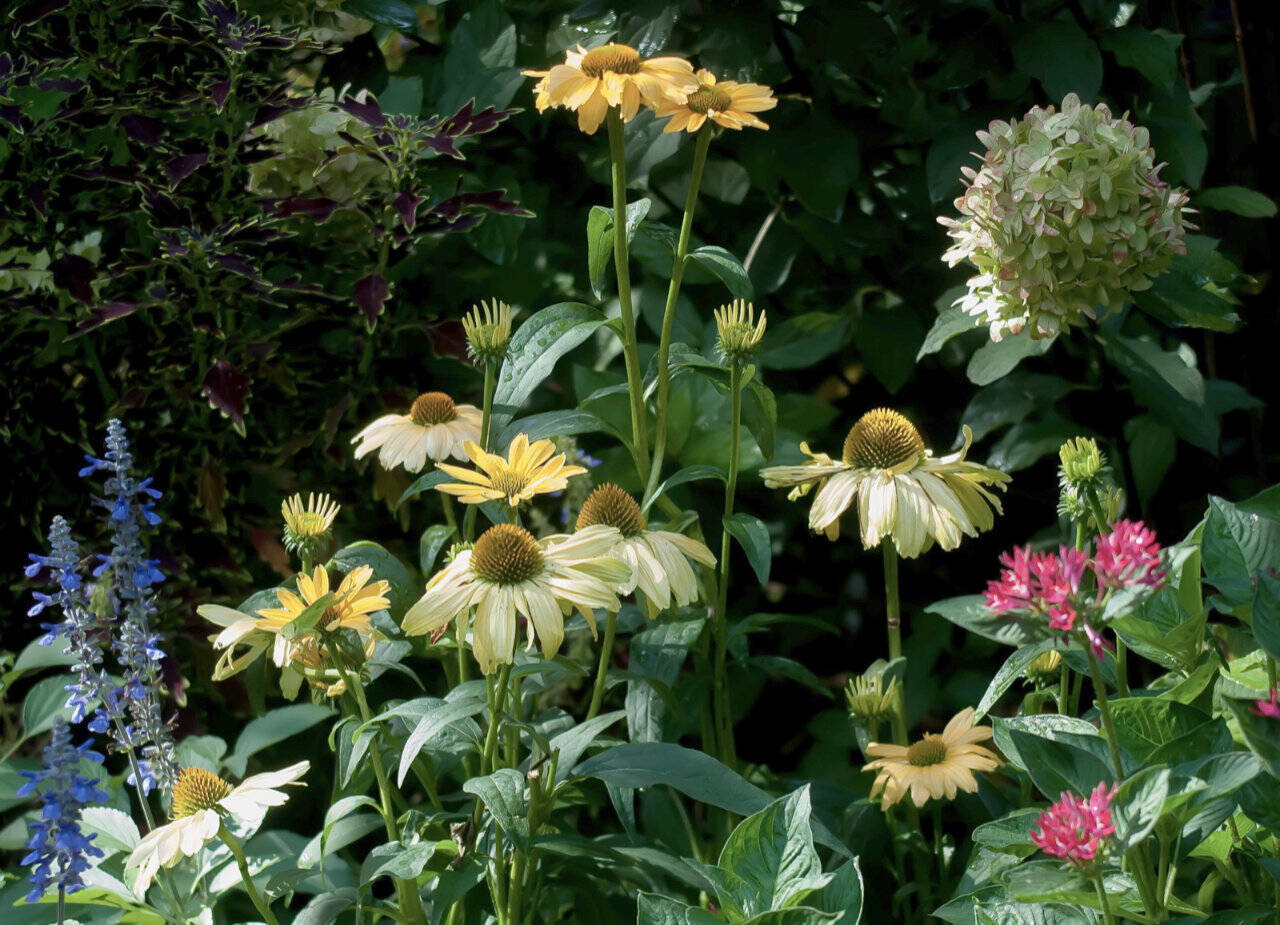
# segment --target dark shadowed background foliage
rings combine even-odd
[[[74,473],[112,414],[131,424],[140,458],[166,491],[164,563],[171,576],[163,622],[191,691],[178,721],[188,731],[230,728],[245,699],[236,684],[211,685],[197,602],[241,599],[283,565],[277,510],[290,491],[329,490],[343,505],[339,533],[371,536],[416,563],[419,534],[439,517],[434,498],[394,507],[408,480],[352,461],[349,439],[364,422],[430,388],[478,403],[481,377],[460,359],[460,314],[481,298],[501,298],[525,314],[560,300],[595,302],[585,257],[587,210],[607,201],[607,148],[562,113],[538,117],[522,67],[545,67],[575,43],[628,42],[647,54],[670,50],[723,76],[772,84],[780,100],[767,132],[726,133],[713,143],[695,226],[697,242],[724,246],[747,265],[755,304],[770,316],[760,373],[780,400],[775,460],[796,460],[799,439],[834,453],[858,414],[887,402],[909,414],[938,453],[954,447],[962,422],[975,429],[974,457],[1014,473],[1003,518],[980,540],[903,565],[910,654],[914,718],[977,700],[994,665],[994,647],[920,611],[936,598],[979,591],[1000,551],[1031,536],[1057,543],[1055,451],[1066,436],[1092,433],[1102,440],[1128,493],[1130,514],[1148,519],[1172,543],[1199,519],[1208,492],[1242,499],[1275,480],[1279,445],[1264,405],[1274,394],[1278,318],[1270,277],[1277,255],[1272,205],[1280,186],[1267,160],[1280,142],[1275,30],[1266,0],[1228,0],[642,3],[330,1],[320,4],[244,3],[262,24],[189,3],[29,3],[12,10],[0,84],[0,290],[5,298],[3,432],[9,469],[0,491],[10,549],[38,548],[53,513],[82,511],[87,498]],[[925,339],[966,278],[943,264],[944,228],[978,129],[1075,92],[1148,126],[1167,181],[1190,188],[1200,230],[1166,284],[1102,323],[1103,337],[1064,336],[1025,362],[989,347],[983,330]],[[738,505],[767,521],[776,546],[770,584],[758,589],[743,563],[735,593],[740,610],[812,615],[838,634],[785,626],[754,647],[793,657],[814,674],[743,675],[739,747],[745,760],[849,782],[852,736],[836,699],[844,673],[882,654],[880,563],[855,541],[806,539],[805,510],[746,474]],[[438,152],[407,175],[372,183],[343,208],[249,191],[250,170],[274,151],[249,130],[294,106],[283,86],[300,75],[322,90],[376,93],[384,113],[464,118],[426,124]],[[652,202],[634,249],[644,362],[652,355],[670,251],[659,226],[677,224],[690,164],[690,143],[641,113],[627,130],[633,198]],[[720,464],[727,454],[722,395],[691,375],[677,380],[672,465]],[[564,361],[528,411],[568,407],[623,379],[613,346],[605,337]],[[688,272],[675,339],[709,349],[711,311],[732,294],[711,272]],[[5,607],[14,649],[31,638],[15,553]],[[628,479],[624,453],[584,435],[580,445],[604,460],[592,477]],[[606,421],[625,414],[625,399],[603,397],[590,405]],[[715,518],[715,491],[681,498]],[[1105,346],[1136,339],[1152,345],[1142,356]],[[404,193],[419,197],[413,229],[403,220]],[[752,441],[744,463],[755,470],[763,458]]]

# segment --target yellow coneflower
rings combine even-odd
[[[624,563],[607,555],[620,539],[617,529],[594,525],[570,536],[549,537],[540,541],[520,526],[500,523],[483,533],[472,548],[462,550],[428,584],[424,596],[404,615],[403,630],[409,636],[434,632],[456,619],[459,636],[465,635],[467,615],[476,607],[471,647],[483,673],[490,674],[499,665],[513,662],[518,615],[527,618],[529,647],[539,643],[546,658],[554,657],[564,637],[563,615],[576,607],[595,633],[594,610],[614,612],[620,609],[617,587],[630,579],[630,571]]]
[[[664,129],[664,134],[682,131],[697,132],[708,119],[723,127],[739,131],[745,126],[768,130],[768,125],[753,114],[769,110],[778,105],[770,87],[753,83],[742,83],[726,80],[718,82],[709,70],[701,69],[695,74],[699,86],[683,100],[668,99],[658,104],[655,113],[658,118],[671,117]]]
[[[480,504],[493,500],[505,500],[512,508],[538,494],[559,491],[566,487],[568,478],[585,473],[586,468],[565,464],[565,453],[555,454],[554,442],[546,438],[530,444],[526,434],[518,434],[513,440],[506,455],[485,452],[474,441],[467,441],[463,448],[479,471],[448,464],[437,464],[440,470],[461,481],[457,483],[443,483],[436,486],[437,490],[458,497],[463,503]]]
[[[651,620],[674,603],[678,606],[686,606],[699,598],[697,578],[689,559],[711,568],[717,559],[704,544],[676,532],[648,530],[646,519],[632,496],[614,484],[606,483],[596,487],[583,503],[575,526],[578,532],[600,525],[616,528],[620,536],[606,554],[618,558],[631,569],[631,578],[618,586],[623,595],[639,590],[644,600],[645,611]]]
[[[340,509],[340,505],[333,501],[328,494],[317,495],[311,492],[304,506],[300,492],[282,502],[281,512],[284,523],[284,545],[290,552],[300,552],[307,560],[314,560],[329,543],[334,521]]]
[[[388,414],[376,419],[357,434],[351,442],[358,445],[354,455],[359,459],[377,449],[380,465],[389,470],[401,465],[410,472],[421,471],[428,459],[438,462],[451,456],[460,460],[466,459],[463,447],[466,441],[480,440],[482,410],[470,404],[457,404],[444,392],[428,392],[418,396],[408,414]]]
[[[280,607],[260,609],[255,617],[218,605],[203,605],[197,609],[200,616],[225,628],[213,639],[214,649],[226,649],[215,667],[214,680],[222,680],[243,670],[270,646],[274,663],[281,668],[286,667],[316,639],[312,632],[287,639],[282,630],[305,610],[330,592],[330,583],[325,567],[317,566],[311,576],[301,572],[296,579],[297,593],[286,588],[277,589],[276,593]],[[358,566],[349,572],[334,591],[334,598],[316,624],[316,630],[334,631],[345,628],[353,629],[365,640],[374,633],[369,615],[390,606],[385,595],[390,585],[384,579],[370,583],[372,569],[368,566]],[[239,646],[247,646],[249,650],[237,656],[236,651]]]
[[[735,299],[731,304],[722,306],[714,311],[713,315],[717,328],[717,349],[724,361],[745,365],[757,350],[764,334],[767,322],[766,313],[762,311],[757,322],[752,303],[741,299]]]
[[[280,806],[288,800],[288,794],[278,788],[295,783],[309,770],[309,762],[304,760],[279,771],[252,775],[236,786],[203,769],[188,767],[182,770],[174,787],[169,823],[156,827],[140,840],[127,859],[125,867],[135,871],[132,888],[136,895],[143,897],[160,867],[171,868],[185,857],[193,857],[208,843],[217,837],[225,816],[250,829],[258,828],[269,807]]]
[[[920,808],[930,799],[953,799],[958,791],[977,792],[977,782],[972,772],[994,770],[1001,762],[997,755],[986,747],[975,744],[992,738],[992,728],[973,724],[974,708],[966,708],[949,721],[941,734],[928,734],[910,746],[874,743],[867,746],[867,754],[875,759],[864,765],[863,770],[878,770],[870,795],[873,799],[882,792],[882,808],[887,809],[909,793],[915,805]]]
[[[462,323],[468,347],[468,355],[477,366],[494,366],[505,357],[511,333],[512,319],[511,309],[506,303],[494,300],[490,304],[483,301],[462,318]]]
[[[595,133],[611,107],[617,107],[624,122],[632,119],[642,103],[651,108],[668,99],[682,100],[700,86],[688,61],[678,57],[642,58],[637,50],[627,45],[610,43],[588,51],[581,46],[566,53],[566,63],[551,67],[549,71],[528,70],[521,72],[526,76],[541,78],[534,88],[537,109],[540,113],[551,107],[563,107],[577,112],[579,129],[588,134]]]
[[[935,541],[944,549],[956,548],[964,535],[973,536],[992,527],[995,513],[1002,511],[999,499],[984,486],[1005,487],[1010,477],[999,470],[964,460],[973,438],[970,428],[964,426],[964,446],[954,454],[935,459],[915,428],[901,413],[881,407],[862,416],[847,435],[839,462],[824,454],[811,452],[805,443],[800,449],[812,459],[802,465],[765,468],[760,474],[768,487],[793,487],[790,497],[795,500],[817,486],[809,517],[810,528],[835,540],[839,535],[839,518],[857,502],[862,545],[874,548],[890,537],[901,555],[912,559],[932,546]]]

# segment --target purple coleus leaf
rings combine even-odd
[[[109,322],[129,315],[135,312],[138,306],[134,303],[124,302],[114,302],[107,305],[94,307],[90,311],[90,317],[77,325],[71,336],[73,338],[78,337]]]
[[[401,191],[393,201],[393,206],[399,215],[406,230],[412,232],[416,223],[416,211],[419,204],[423,201],[424,197],[408,191]]]
[[[224,269],[253,281],[259,281],[259,277],[253,266],[248,259],[237,255],[224,254],[215,256],[216,262]]]
[[[354,297],[357,304],[365,316],[367,326],[369,330],[373,329],[378,318],[384,310],[385,302],[389,295],[390,289],[389,283],[379,274],[375,272],[364,277],[357,282],[354,287]]]
[[[437,130],[441,134],[453,137],[461,137],[489,132],[515,113],[516,109],[497,110],[491,106],[477,113],[473,111],[472,102],[468,102],[455,114],[442,122]]]
[[[174,187],[209,160],[209,153],[196,153],[181,156],[165,165],[164,169],[169,178],[171,187]]]
[[[374,128],[380,128],[387,124],[386,117],[376,102],[372,100],[363,102],[353,99],[342,99],[336,104],[349,114]]]
[[[229,420],[236,431],[243,437],[246,432],[244,421],[247,410],[247,402],[249,395],[249,384],[247,378],[235,367],[225,360],[218,360],[212,366],[204,378],[201,391],[211,406]]]
[[[310,217],[318,223],[322,223],[328,219],[339,205],[338,201],[325,197],[295,197],[274,201],[272,214],[276,217],[282,218],[302,215]]]
[[[455,320],[448,320],[429,324],[427,330],[433,347],[437,355],[442,357],[449,356],[464,362],[468,361],[467,342],[462,322]]]
[[[130,114],[120,119],[120,125],[130,139],[141,143],[149,147],[155,146],[160,142],[162,135],[162,127],[160,123],[154,120],[138,114]]]
[[[214,85],[211,89],[211,98],[217,112],[221,112],[231,91],[232,86],[232,82],[229,78]]]
[[[91,283],[96,278],[97,272],[95,265],[87,259],[78,255],[68,254],[49,264],[55,287],[67,291],[71,296],[89,305],[94,299]]]
[[[34,183],[27,187],[27,194],[33,207],[44,218],[47,214],[47,207],[46,190],[42,185]]]
[[[69,0],[35,0],[19,8],[11,14],[18,25],[29,25],[36,22],[54,12],[65,7],[69,4]]]

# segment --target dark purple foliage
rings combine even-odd
[[[88,305],[95,299],[91,285],[97,274],[97,270],[93,263],[80,255],[68,254],[52,262],[50,266],[55,287],[66,291],[75,298]]]
[[[203,379],[201,391],[211,406],[231,421],[232,425],[242,436],[245,432],[244,418],[247,411],[247,401],[249,394],[249,381],[242,372],[225,360],[217,360]]]
[[[379,273],[372,273],[357,281],[354,288],[354,297],[357,304],[365,316],[367,325],[371,331],[377,320],[384,310],[385,302],[389,294],[389,284]]]

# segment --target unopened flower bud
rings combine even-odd
[[[478,367],[494,366],[501,362],[506,355],[511,333],[511,310],[507,304],[496,300],[473,306],[472,311],[463,317],[462,322],[468,346],[468,355]]]
[[[738,299],[729,305],[722,306],[714,312],[718,335],[718,350],[725,362],[741,366],[746,365],[757,350],[766,328],[766,313],[762,311],[757,322],[753,304],[744,300]]]

